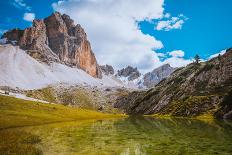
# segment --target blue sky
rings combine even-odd
[[[67,0],[63,3],[57,3],[59,0],[0,0],[0,33],[16,27],[21,28],[25,28],[31,25],[32,23],[23,19],[24,13],[34,13],[36,18],[42,18],[46,17],[52,13],[54,9],[68,14],[82,25],[86,30],[98,59],[103,63],[110,63],[117,67],[123,67],[123,65],[136,65],[142,69],[155,67],[149,63],[145,63],[147,55],[134,54],[132,57],[140,56],[145,58],[140,60],[136,58],[129,63],[127,57],[126,60],[111,56],[111,60],[103,56],[104,54],[103,49],[108,52],[110,48],[114,49],[119,46],[124,46],[128,41],[131,45],[125,48],[134,51],[135,47],[132,43],[145,44],[140,46],[141,52],[153,47],[156,53],[163,53],[166,55],[158,58],[161,60],[151,60],[152,63],[160,65],[162,61],[173,56],[169,53],[176,50],[180,50],[184,52],[184,54],[181,58],[188,60],[192,59],[198,53],[203,59],[207,59],[211,55],[221,51],[232,46],[232,14],[231,10],[232,2],[231,0],[165,0],[148,0],[143,2],[151,3],[155,7],[153,8],[149,4],[146,6],[141,6],[132,17],[136,16],[140,29],[143,34],[143,36],[137,32],[134,38],[141,37],[141,38],[137,40],[132,38],[122,38],[123,34],[121,35],[114,32],[102,35],[110,25],[122,25],[120,29],[113,27],[108,31],[122,30],[127,28],[124,27],[130,24],[123,21],[123,19],[128,19],[123,17],[121,22],[112,23],[119,20],[116,17],[115,20],[104,21],[104,17],[101,18],[95,15],[103,16],[106,14],[111,14],[114,20],[113,13],[108,12],[112,10],[106,8],[109,6],[103,7],[104,3],[99,3],[98,5],[93,5],[84,1],[80,2],[78,1],[74,2]],[[164,9],[163,14],[168,16],[166,17],[156,17],[154,13],[154,19],[150,20],[142,21],[139,15],[137,18],[137,12],[143,14],[142,18],[148,18],[149,14],[157,8],[160,9]],[[136,3],[143,0],[134,1],[128,0],[121,1],[120,8],[125,4],[126,11],[132,9],[127,15],[131,15],[136,8],[132,6],[139,7]],[[171,24],[174,24],[181,20],[179,27],[173,27],[157,29],[157,24],[161,21],[170,21],[173,17],[177,19]],[[127,40],[122,44],[118,43],[113,46],[108,48],[99,46],[107,46],[118,41],[116,37],[106,36],[112,34],[123,40]],[[75,14],[81,14],[87,9],[95,7],[97,6],[96,11],[89,10],[89,15],[81,16]],[[118,16],[122,15],[116,11],[122,11],[117,8],[112,11]],[[160,48],[159,42],[151,43],[151,41],[160,41],[164,47]],[[145,16],[143,11],[147,9],[151,11]],[[118,6],[112,1],[112,8]],[[101,9],[105,10],[104,14],[100,14]],[[56,3],[56,7],[52,8],[52,3]],[[117,49],[123,51],[125,54],[125,49]],[[100,35],[96,33],[95,31],[99,31]],[[106,44],[100,43],[101,42],[108,42]],[[120,66],[115,65],[117,64],[124,64]],[[155,38],[155,40],[149,37],[151,36]],[[122,53],[118,52],[120,57]],[[128,1],[129,5],[124,2]],[[154,12],[158,15],[158,11]],[[148,38],[145,34],[149,34]],[[144,62],[143,66],[140,62]],[[105,40],[100,38],[105,38]]]
[[[185,51],[185,57],[192,57],[198,53],[202,56],[200,57],[206,58],[218,51],[222,50],[226,48],[232,47],[232,14],[231,10],[232,2],[231,0],[166,0],[165,10],[173,15],[184,14],[188,19],[183,25],[182,30],[160,31],[154,31],[154,25],[147,22],[142,22],[140,25],[144,33],[156,36],[156,38],[162,41],[165,47],[159,51],[164,52],[171,51],[175,49],[180,49]]]

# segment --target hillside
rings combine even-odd
[[[118,108],[123,109],[126,113],[131,114],[145,114],[168,115],[175,116],[198,117],[207,117],[228,118],[232,118],[232,108],[231,103],[232,99],[232,51],[230,48],[223,56],[219,56],[206,62],[198,63],[200,64],[193,63],[184,68],[177,69],[171,76],[166,79],[161,81],[157,86],[147,91],[135,91],[129,94],[128,96],[120,98],[114,106]]]

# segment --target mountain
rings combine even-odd
[[[136,87],[141,89],[154,87],[157,84],[162,80],[170,75],[176,68],[171,67],[169,64],[166,64],[154,69],[153,71],[149,72],[144,75],[139,72],[139,71],[136,67],[134,68],[131,66],[129,66],[120,70],[118,70],[116,74],[113,67],[109,65],[106,65],[100,66],[100,68],[103,74],[108,75],[114,76],[125,84],[129,86],[129,85],[133,87],[133,88],[137,88]]]
[[[147,87],[148,88],[154,87],[157,84],[162,80],[167,77],[170,76],[171,73],[175,71],[176,68],[171,67],[169,64],[164,64],[166,65],[163,65],[155,69],[151,72],[146,73],[143,78],[143,85]]]
[[[127,67],[120,70],[119,69],[116,75],[118,77],[126,78],[128,81],[132,81],[139,78],[141,75],[141,74],[138,70],[137,68],[134,68],[130,66]]]
[[[190,64],[184,68],[180,68],[171,74],[171,76],[161,81],[156,87],[152,88],[147,91],[135,91],[123,97],[119,98],[117,102],[114,106],[117,108],[123,109],[127,114],[146,114],[169,115],[173,116],[204,117],[232,118],[232,108],[231,104],[232,98],[232,51],[230,48],[225,54],[221,56],[221,55],[206,62],[202,62],[198,64],[194,63]]]
[[[171,67],[169,64],[166,64],[154,69],[153,71],[149,72],[144,75],[141,74],[137,68],[132,68],[134,67],[129,66],[118,71],[116,75],[116,77],[117,77],[121,80],[128,83],[132,83],[133,82],[139,88],[149,88],[153,87],[166,77],[170,76],[171,73],[175,71],[176,68]]]
[[[62,63],[69,66],[73,67],[74,66],[81,69],[85,71],[92,76],[95,77],[101,78],[101,72],[94,54],[92,50],[86,34],[83,28],[79,24],[75,25],[73,20],[69,16],[64,14],[62,16],[59,12],[55,12],[50,16],[46,18],[41,20],[37,20],[37,19],[33,21],[33,26],[25,29],[26,30],[14,29],[9,31],[4,34],[2,38],[7,39],[7,42],[20,46],[20,48],[26,51],[29,55],[38,60],[46,63],[55,62]]]
[[[106,75],[114,75],[114,68],[110,65],[106,65],[108,64],[100,66],[100,68],[103,74],[104,73]]]

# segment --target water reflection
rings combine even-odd
[[[39,137],[41,141],[34,146],[44,154],[73,154],[94,155],[103,154],[111,155],[109,154],[125,155],[130,154],[135,155],[152,154],[159,155],[171,154],[175,155],[184,154],[223,154],[227,155],[232,154],[232,123],[230,122],[217,121],[205,122],[197,120],[181,119],[159,119],[148,117],[130,117],[125,119],[82,122],[73,122],[31,127],[20,128],[7,130],[7,132],[26,132]],[[4,131],[0,131],[0,136],[4,135]]]

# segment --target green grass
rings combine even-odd
[[[1,155],[14,154],[33,155],[38,155],[42,154],[42,151],[38,148],[35,146],[41,142],[41,140],[39,136],[31,134],[31,133],[23,131],[9,131],[3,130],[5,131],[1,131],[0,138],[1,139],[0,144],[0,153]]]
[[[212,104],[211,106],[211,101],[210,96],[189,96],[181,100],[177,100],[173,101],[169,104],[163,109],[162,114],[169,114],[173,116],[191,117],[195,117],[206,114],[206,112],[212,111],[213,113],[215,109],[215,108]]]
[[[57,122],[72,121],[80,120],[95,119],[113,118],[124,117],[124,115],[108,114],[104,114],[99,112],[88,110],[77,108],[73,108],[66,106],[54,104],[49,104],[23,100],[12,97],[4,96],[0,95],[0,129],[7,128],[23,126],[36,125],[51,123]]]
[[[70,91],[72,92],[66,91],[65,91],[59,94],[58,97],[59,101],[63,104],[68,104],[79,107],[79,108],[83,108],[88,109],[95,110],[98,108],[94,107],[96,101],[93,100],[93,96],[89,94],[83,90],[75,89],[77,90]]]
[[[46,101],[53,103],[56,103],[57,99],[55,96],[55,90],[51,87],[46,87],[46,88],[35,90],[28,91],[26,95],[29,97],[35,98]]]

